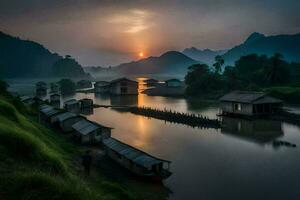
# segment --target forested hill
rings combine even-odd
[[[67,77],[76,77],[87,76],[82,69],[81,65],[78,64],[73,58],[71,63],[69,57],[64,58],[56,53],[53,53],[40,44],[32,41],[27,40],[23,40],[19,38],[11,36],[0,31],[0,77],[6,78],[25,77],[54,77],[58,76]],[[60,69],[57,71],[58,67],[54,67],[56,62],[59,62]],[[65,68],[61,63],[67,61],[68,66]]]
[[[258,33],[252,33],[246,40],[245,42],[239,45],[234,47],[226,52],[222,57],[224,58],[226,65],[233,65],[235,61],[236,61],[242,56],[243,56],[255,53],[260,55],[264,55],[271,56],[275,53],[279,53],[283,56],[286,61],[291,62],[300,62],[300,34],[290,35],[284,35],[266,36],[262,34]]]
[[[124,74],[161,74],[165,73],[172,74],[186,74],[187,72],[188,67],[193,64],[199,63],[199,61],[194,60],[183,54],[179,52],[175,51],[169,51],[165,53],[158,57],[150,57],[136,61],[128,63],[124,63],[117,66],[113,68],[115,70],[120,72]]]

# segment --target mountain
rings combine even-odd
[[[182,53],[189,57],[193,59],[198,60],[210,65],[213,64],[215,56],[219,55],[223,55],[226,51],[227,50],[220,50],[214,51],[209,49],[205,49],[201,50],[194,47],[190,47],[192,48],[187,48],[182,51]]]
[[[121,64],[113,68],[116,70],[121,73],[126,74],[161,74],[165,73],[172,74],[186,74],[187,70],[188,67],[194,64],[199,63],[198,61],[194,60],[187,56],[179,52],[175,51],[169,51],[165,53],[158,57],[151,57],[132,62],[128,63]]]
[[[245,41],[245,42],[239,45],[234,47],[226,52],[222,57],[224,58],[226,65],[233,65],[235,61],[239,59],[242,56],[252,54],[254,53],[259,54],[264,54],[271,57],[274,53],[278,53],[282,54],[285,60],[291,62],[300,62],[300,34],[290,35],[284,35],[266,36],[260,33],[255,32],[250,35]]]
[[[0,77],[6,78],[25,77],[59,77],[57,76],[71,77],[88,76],[84,72],[81,66],[76,62],[67,62],[68,66],[61,65],[59,70],[53,66],[60,61],[65,61],[65,59],[72,59],[69,57],[64,58],[56,53],[53,53],[40,44],[32,41],[27,40],[23,40],[19,38],[11,36],[0,31]]]

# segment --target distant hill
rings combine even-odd
[[[63,61],[66,59],[56,53],[53,53],[40,44],[32,41],[27,40],[23,40],[19,38],[11,36],[0,31],[0,77],[8,78],[23,77],[56,77],[60,76],[71,77],[87,76],[82,69],[81,65],[80,65],[73,59],[74,63],[68,62],[68,67],[61,66],[61,69],[53,69],[54,64],[62,60]]]
[[[210,65],[214,63],[214,60],[215,56],[219,55],[223,55],[227,50],[218,50],[216,51],[208,49],[203,49],[203,50],[195,48],[196,47],[190,47],[192,48],[187,48],[182,51],[182,53],[191,58],[195,60],[201,61],[205,63]]]
[[[132,62],[128,63],[121,64],[113,68],[116,70],[121,73],[126,74],[161,74],[165,73],[172,74],[186,74],[187,70],[188,67],[193,64],[199,63],[199,61],[194,60],[187,56],[179,52],[175,51],[169,51],[165,53],[158,57],[151,57]]]
[[[290,35],[286,35],[266,36],[260,33],[255,32],[248,37],[245,42],[239,45],[234,47],[226,52],[223,56],[227,65],[231,65],[242,56],[254,53],[259,54],[265,54],[269,56],[273,55],[275,53],[279,53],[283,55],[285,60],[291,62],[300,62],[300,34]]]

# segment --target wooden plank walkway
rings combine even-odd
[[[221,128],[221,124],[220,120],[216,119],[209,119],[208,117],[198,114],[182,113],[165,109],[163,110],[147,107],[128,106],[120,105],[102,105],[94,104],[94,107],[97,108],[101,107],[105,108],[109,108],[120,109],[123,111],[131,112],[131,113],[144,116],[162,120],[174,123],[176,123],[188,125],[193,127],[208,128],[214,128],[216,129]]]

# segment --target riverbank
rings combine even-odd
[[[103,169],[98,165],[114,165],[102,159],[98,159],[101,149],[93,150],[93,154],[95,154],[91,176],[85,178],[83,175],[80,162],[78,159],[86,150],[92,147],[80,146],[70,141],[67,135],[64,135],[58,131],[37,123],[36,112],[30,108],[26,107],[17,99],[8,94],[0,95],[0,156],[1,160],[0,167],[0,197],[6,199],[73,199],[71,200],[95,199],[165,199],[168,193],[160,186],[143,183],[138,182],[129,176],[122,178],[109,176],[113,171]],[[119,174],[124,173],[120,169]]]

